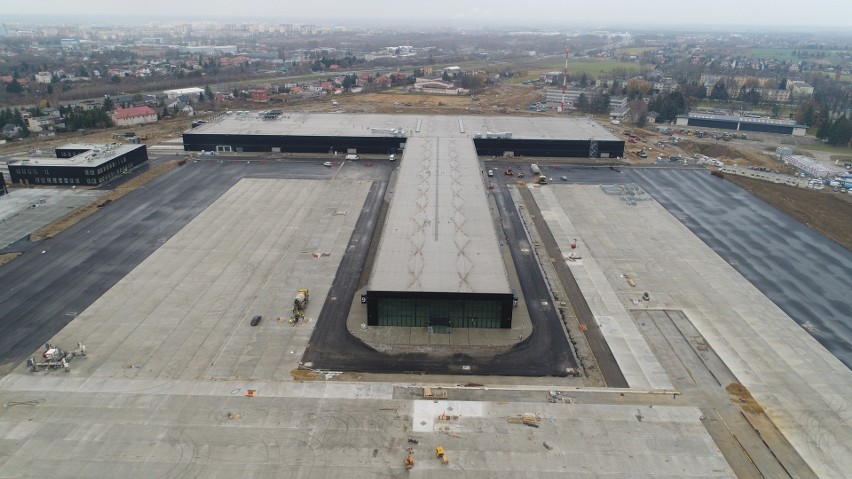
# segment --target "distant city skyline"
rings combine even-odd
[[[488,2],[474,2],[466,0],[433,0],[418,3],[383,0],[356,2],[349,0],[327,0],[314,10],[309,3],[301,3],[296,7],[268,0],[245,0],[238,2],[219,0],[183,0],[179,2],[152,0],[142,3],[115,2],[111,0],[43,0],[39,2],[17,2],[4,5],[4,22],[20,21],[24,17],[35,23],[84,23],[102,21],[135,23],[139,22],[204,19],[222,22],[259,21],[273,23],[376,24],[399,23],[408,26],[419,24],[431,26],[441,25],[456,27],[491,25],[514,25],[535,28],[550,28],[556,26],[594,28],[604,27],[641,30],[656,26],[678,27],[707,26],[757,27],[764,29],[798,27],[811,27],[852,30],[852,3],[847,0],[817,0],[806,3],[783,0],[768,3],[752,1],[723,0],[702,4],[680,0],[658,0],[646,3],[618,0],[606,2],[565,3],[552,0],[492,0]]]

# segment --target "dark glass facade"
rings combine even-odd
[[[42,165],[34,163],[10,164],[9,169],[12,183],[34,185],[67,186],[77,185],[86,186],[96,186],[124,173],[148,160],[146,145],[138,145],[140,146],[126,153],[119,155],[99,165],[88,165],[84,164],[67,166],[53,165]]]
[[[429,293],[378,291],[368,291],[365,296],[368,310],[368,326],[395,326],[432,328],[433,332],[444,332],[452,328],[511,328],[513,301],[513,294],[481,293]]]
[[[185,151],[215,151],[224,146],[235,152],[265,152],[278,151],[282,152],[327,153],[332,150],[345,153],[349,149],[355,149],[358,153],[379,154],[400,153],[406,140],[402,137],[352,137],[256,135],[205,134],[188,132],[183,134],[184,147]],[[507,151],[512,151],[516,155],[537,156],[572,157],[588,158],[591,145],[590,140],[491,139],[473,139],[478,155],[493,156],[501,156]],[[624,140],[598,140],[597,145],[598,157],[622,157],[624,153]]]

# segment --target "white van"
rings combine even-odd
[[[389,155],[389,160],[390,162],[394,162],[395,160],[396,159],[394,154],[390,154],[392,155]]]
[[[488,177],[493,177],[493,170],[491,169],[489,169],[487,173]]]
[[[360,158],[358,155],[354,154],[347,154],[345,158],[347,160],[356,161],[354,160],[359,160]]]

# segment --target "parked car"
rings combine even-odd
[[[323,163],[323,166],[327,167],[331,167],[333,166],[332,162],[328,161],[327,161]]]

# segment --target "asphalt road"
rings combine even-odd
[[[567,376],[569,367],[576,369],[577,365],[556,309],[549,301],[547,306],[531,298],[550,298],[549,291],[534,255],[521,253],[520,245],[528,242],[524,230],[511,198],[504,188],[494,192],[503,227],[527,304],[534,329],[530,336],[507,352],[487,357],[458,353],[447,355],[439,351],[431,353],[422,352],[392,355],[376,351],[351,335],[346,328],[346,321],[369,250],[369,241],[377,220],[386,185],[385,181],[373,185],[347,249],[317,322],[302,361],[317,369],[382,373],[407,372],[442,374],[498,375],[517,376]]]
[[[244,176],[303,178],[331,177],[333,170],[318,167],[316,160],[288,160],[286,169],[279,162],[221,158],[197,163],[190,162],[159,177],[144,187],[130,193],[54,237],[37,243],[22,240],[7,247],[4,251],[21,251],[22,255],[0,268],[0,374],[8,373],[70,322],[77,314],[86,308]]]

